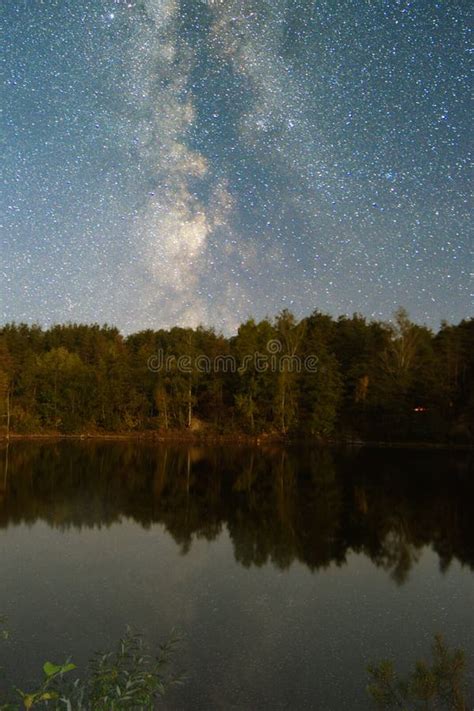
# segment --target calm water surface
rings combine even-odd
[[[175,662],[189,677],[185,686],[166,697],[167,709],[367,709],[366,670],[368,662],[391,656],[402,670],[426,653],[434,633],[442,632],[450,643],[463,647],[474,661],[474,477],[470,453],[364,450],[348,453],[308,448],[160,447],[151,444],[71,442],[18,442],[0,450],[0,612],[8,617],[13,640],[0,649],[0,665],[16,683],[29,684],[45,660],[61,661],[70,655],[81,666],[96,649],[110,649],[128,624],[145,633],[152,646],[166,639],[174,626],[186,635]],[[474,684],[471,664],[468,681],[472,695]]]

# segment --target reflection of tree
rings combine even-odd
[[[160,522],[186,554],[195,539],[215,540],[226,525],[234,547],[235,559],[244,566],[272,564],[286,570],[296,559],[312,570],[343,564],[351,551],[368,555],[375,564],[385,569],[398,584],[404,583],[424,547],[430,545],[438,554],[443,572],[454,558],[474,568],[473,526],[470,511],[474,486],[469,453],[453,456],[446,453],[366,451],[350,454],[314,448],[211,448],[161,447],[128,443],[62,442],[53,444],[27,442],[10,445],[9,475],[0,499],[0,527],[42,519],[58,529],[109,526],[127,516],[146,528]]]
[[[3,460],[1,469],[0,474],[0,507],[3,502],[7,489],[8,476],[9,454],[9,441],[7,440],[4,446],[0,448],[0,451],[3,456]]]
[[[368,554],[375,563],[391,571],[392,577],[399,583],[403,583],[424,546],[430,545],[439,555],[441,570],[446,570],[450,560],[454,557],[472,567],[474,562],[471,509],[473,483],[470,471],[472,457],[468,454],[455,458],[444,452],[401,452],[381,450],[366,458],[372,467],[359,477],[359,486],[354,489],[355,503],[353,510],[361,510],[362,516],[353,515],[352,532],[352,547]],[[361,488],[364,502],[361,507]],[[360,529],[362,521],[366,524]]]
[[[407,579],[410,571],[414,563],[418,561],[420,553],[419,549],[409,542],[401,529],[394,527],[387,535],[382,544],[381,558],[375,562],[386,569],[391,571],[391,575],[395,582],[402,585]]]

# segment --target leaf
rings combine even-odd
[[[57,699],[59,695],[55,692],[44,692],[39,696],[39,700],[50,700]]]
[[[72,663],[65,664],[61,665],[57,665],[50,662],[46,662],[43,667],[43,671],[48,678],[50,678],[60,673],[66,673],[75,669],[76,665]]]
[[[60,672],[61,671],[61,667],[60,665],[56,665],[52,663],[47,661],[43,666],[43,670],[45,674],[48,678]]]
[[[76,665],[73,663],[67,663],[69,664],[64,664],[61,668],[61,673],[66,673],[75,669],[76,669]]]

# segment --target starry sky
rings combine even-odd
[[[247,317],[262,318],[288,308],[300,317],[317,309],[336,315],[358,312],[370,318],[387,319],[400,304],[407,308],[412,319],[436,329],[442,319],[455,322],[471,314],[472,245],[469,229],[469,1],[457,0],[3,0],[1,20],[3,32],[2,147],[3,163],[0,319],[49,324],[69,321],[111,323],[127,333],[145,328],[210,325],[229,334]]]

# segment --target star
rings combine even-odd
[[[468,178],[469,92],[468,4],[464,3],[349,3],[340,6],[331,1],[235,0],[183,3],[167,0],[64,3],[7,3],[3,17],[6,29],[4,113],[5,129],[2,254],[4,262],[0,289],[1,319],[49,324],[71,320],[114,323],[127,333],[143,328],[204,323],[228,332],[249,315],[259,318],[279,312],[289,302],[299,318],[317,309],[335,315],[357,312],[387,320],[399,305],[405,306],[413,319],[436,328],[441,320],[456,321],[470,315],[470,235]]]

